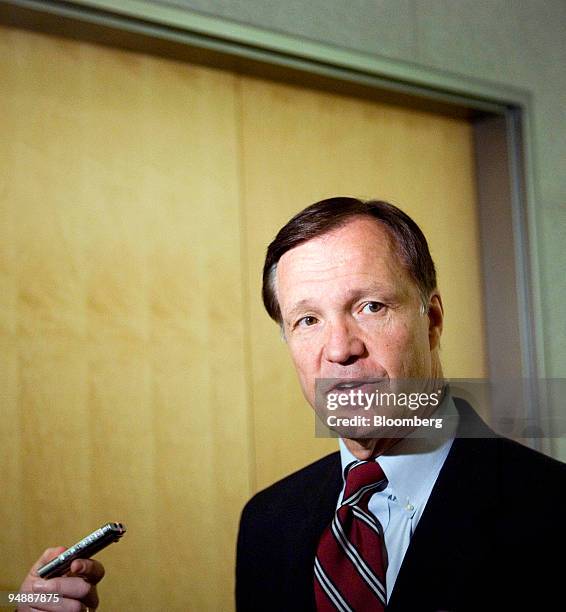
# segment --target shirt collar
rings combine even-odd
[[[387,452],[376,459],[388,479],[388,486],[400,502],[409,502],[416,507],[427,500],[428,496],[449,451],[458,425],[458,412],[448,389],[440,405],[430,418],[443,418],[443,429],[435,430],[430,436],[424,437],[422,431],[417,430],[398,442]],[[339,439],[342,469],[343,474],[347,465],[356,459],[346,446],[342,439]]]

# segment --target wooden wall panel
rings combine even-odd
[[[304,206],[323,198],[338,195],[386,199],[406,210],[423,228],[438,266],[440,288],[444,299],[446,318],[442,355],[446,375],[456,377],[485,376],[485,346],[473,166],[472,131],[467,122],[336,95],[245,78],[242,88],[245,215],[247,235],[251,322],[251,342],[257,481],[260,487],[336,448],[336,441],[314,438],[314,418],[300,391],[284,345],[274,324],[263,315],[259,295],[264,250],[281,225]]]
[[[173,62],[6,29],[0,32],[2,130],[0,157],[2,163],[0,297],[2,413],[2,487],[11,503],[2,504],[0,550],[9,552],[9,564],[2,554],[1,588],[15,588],[29,565],[47,545],[68,544],[110,519],[125,521],[129,531],[121,543],[101,553],[108,571],[101,589],[104,610],[229,610],[232,606],[234,547],[239,511],[250,494],[249,438],[243,351],[243,300],[241,283],[235,76]]]

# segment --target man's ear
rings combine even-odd
[[[439,293],[436,292],[431,295],[428,306],[429,330],[429,339],[430,351],[439,348],[441,334],[443,329],[443,323],[444,311],[441,297]]]

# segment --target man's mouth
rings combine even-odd
[[[361,378],[363,379],[349,379],[341,380],[333,384],[333,386],[326,393],[335,392],[346,392],[352,390],[360,389],[363,387],[372,386],[372,387],[381,382],[381,379]]]

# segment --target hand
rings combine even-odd
[[[77,559],[72,562],[70,570],[65,576],[52,578],[47,580],[39,578],[37,571],[40,567],[62,553],[66,549],[63,547],[46,549],[29,571],[20,588],[20,592],[45,593],[56,593],[60,596],[58,602],[43,603],[37,602],[30,605],[17,608],[18,612],[39,610],[44,611],[69,612],[85,612],[89,610],[95,610],[98,606],[99,602],[96,585],[103,578],[105,571],[101,563],[91,559]]]

